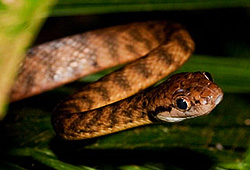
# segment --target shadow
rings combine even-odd
[[[96,142],[96,139],[92,139],[80,141],[64,141],[55,138],[51,144],[51,149],[57,156],[59,160],[75,165],[85,165],[101,169],[106,167],[110,165],[113,167],[119,167],[125,165],[134,165],[151,166],[156,167],[160,169],[177,169],[190,170],[188,169],[197,170],[206,170],[210,169],[216,164],[215,160],[212,156],[186,148],[164,148],[163,150],[153,149],[137,149],[133,150],[125,149],[85,149],[83,147]]]

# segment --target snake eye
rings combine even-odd
[[[182,111],[184,110],[188,110],[189,109],[191,105],[189,100],[184,97],[178,97],[175,102],[177,103],[175,103],[177,108]]]
[[[205,77],[205,78],[213,82],[213,79],[210,73],[208,72],[204,72],[202,73]]]

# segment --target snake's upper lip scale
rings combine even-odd
[[[219,95],[215,101],[215,106],[221,102],[223,98],[223,94],[222,94],[220,95]]]

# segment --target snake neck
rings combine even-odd
[[[166,112],[170,107],[168,96],[164,94],[166,94],[167,86],[160,85],[159,87],[150,89],[142,92],[136,95],[115,103],[96,109],[85,112],[78,113],[74,113],[64,112],[66,113],[54,112],[52,118],[52,122],[54,122],[54,128],[57,133],[63,138],[69,140],[77,140],[96,137],[112,133],[131,128],[139,126],[153,123],[159,121],[155,116],[160,112]]]
[[[145,95],[140,94],[135,96],[134,96],[107,106],[103,107],[93,110],[81,113],[54,113],[52,118],[54,123],[54,128],[57,133],[63,138],[69,140],[77,140],[91,138],[100,136],[112,133],[131,128],[138,126],[152,123],[154,118],[149,113],[148,115],[148,110],[146,104],[149,102],[145,99]]]

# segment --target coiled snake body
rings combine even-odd
[[[57,105],[52,115],[52,124],[56,133],[61,137],[68,140],[76,140],[90,138],[116,132],[122,130],[159,121],[174,122],[207,114],[221,101],[223,95],[222,90],[213,82],[209,73],[205,72],[185,73],[177,74],[171,77],[163,83],[153,88],[144,91],[140,91],[168,75],[182,65],[187,60],[194,50],[194,43],[188,33],[181,25],[169,22],[162,21],[150,21],[118,26],[97,30],[60,39],[40,45],[29,50],[26,58],[22,65],[11,94],[11,101],[22,99],[56,87],[64,83],[72,81],[82,77],[118,64],[130,62],[136,60],[123,68],[104,77],[96,82],[87,85],[78,92],[65,99]]]

